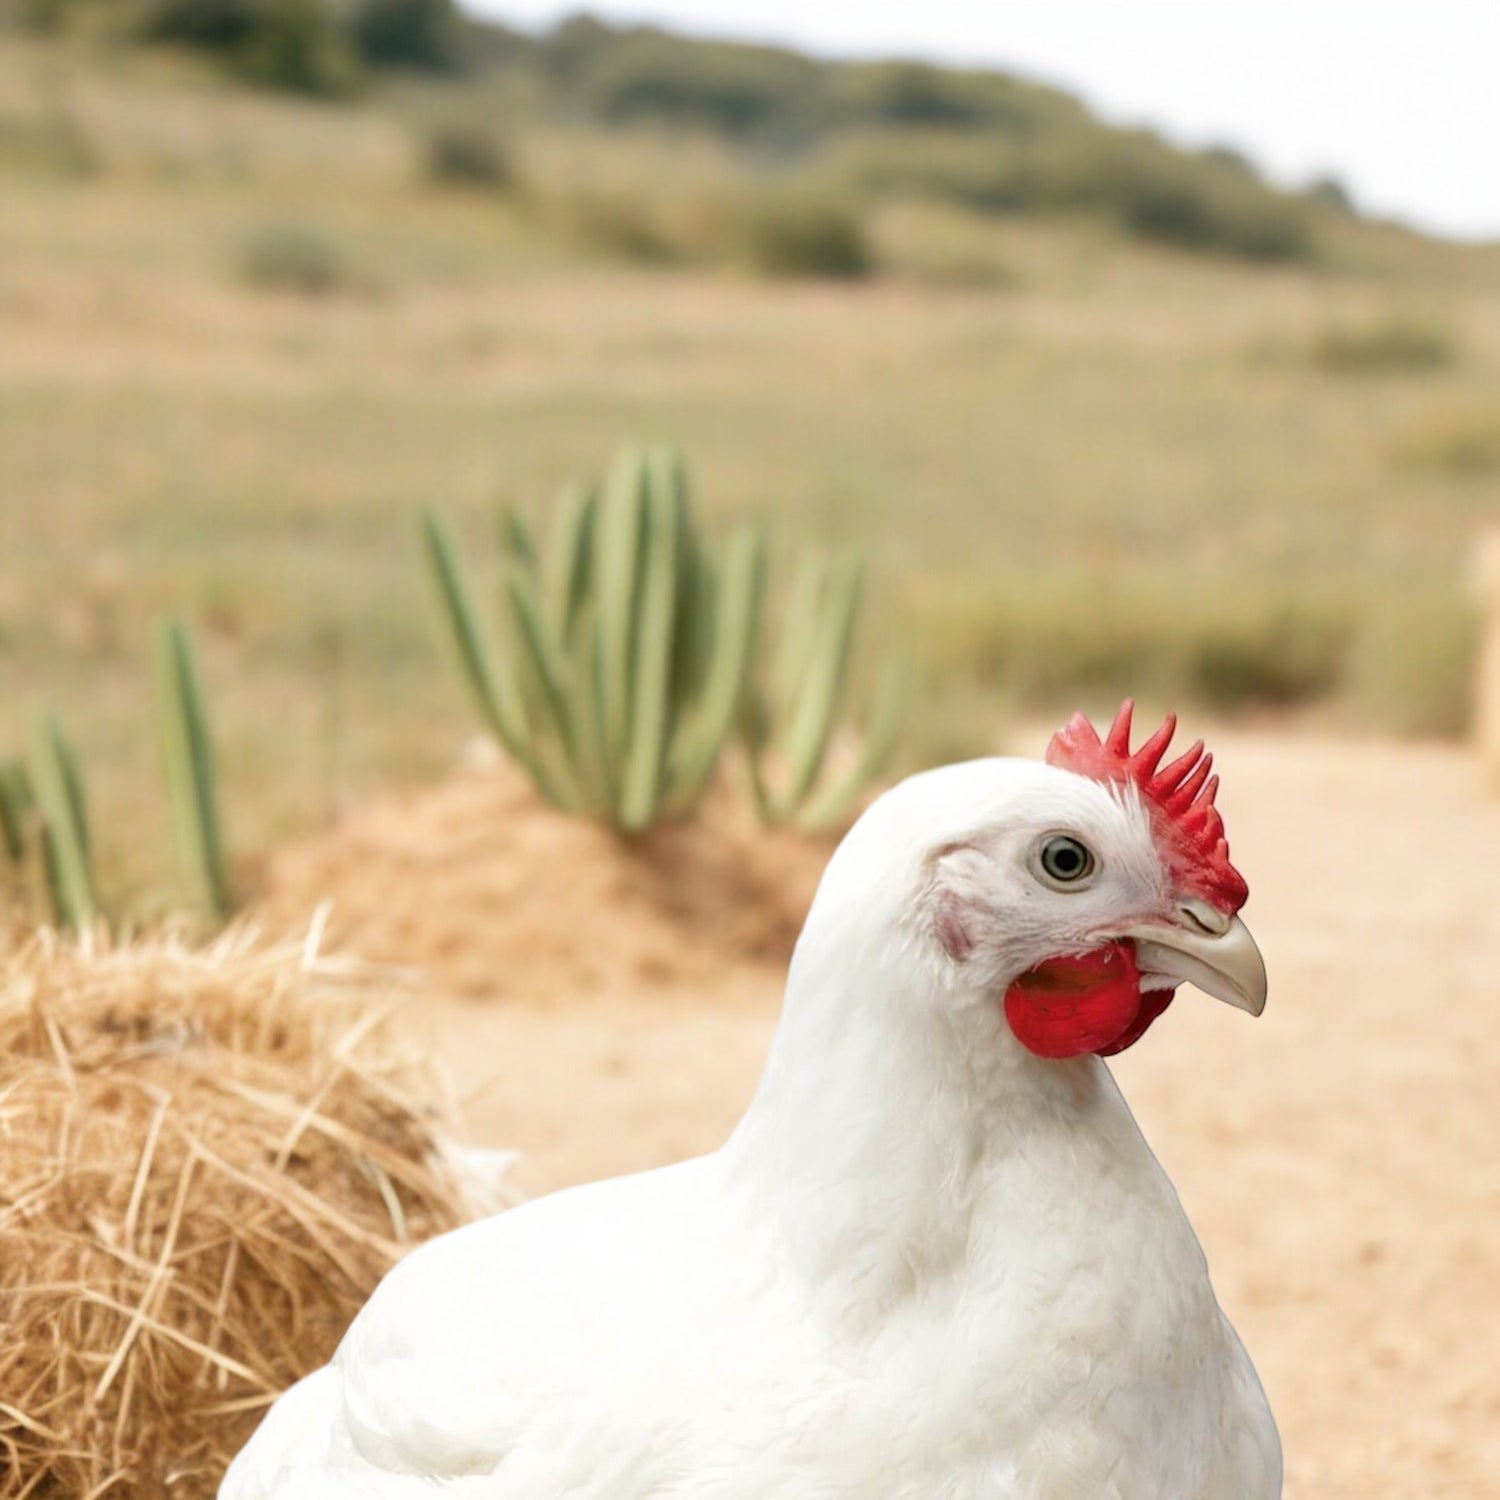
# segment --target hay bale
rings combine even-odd
[[[348,1322],[389,1266],[414,1244],[469,1217],[433,1111],[413,1102],[414,1066],[394,1052],[365,979],[297,952],[265,952],[241,933],[198,952],[165,940],[92,950],[45,934],[0,949],[0,1497],[140,1498],[212,1496],[225,1466],[278,1392],[329,1357]]]

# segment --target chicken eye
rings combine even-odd
[[[1040,852],[1040,859],[1043,870],[1054,880],[1063,883],[1075,883],[1091,874],[1095,866],[1094,856],[1081,842],[1067,835],[1057,835],[1047,839]]]

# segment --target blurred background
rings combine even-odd
[[[0,0],[0,849],[0,937],[17,1036],[31,1039],[88,1190],[130,1181],[141,1146],[118,1101],[182,1088],[173,1015],[212,1010],[189,982],[242,992],[241,1052],[200,1074],[268,1066],[260,1019],[326,939],[335,978],[410,984],[399,1027],[431,1031],[471,1141],[523,1151],[523,1191],[645,1167],[717,1147],[751,1095],[775,1022],[786,961],[838,826],[883,775],[1000,748],[1035,756],[1061,714],[1142,698],[1142,725],[1174,706],[1220,757],[1223,811],[1274,978],[1262,1023],[1186,999],[1114,1068],[1205,1244],[1219,1294],[1257,1360],[1288,1443],[1288,1500],[1479,1500],[1500,1493],[1495,976],[1500,964],[1500,391],[1500,19],[1489,0],[1047,0],[1046,4],[609,0],[591,17],[533,0]],[[36,1018],[48,988],[71,1035],[88,1003],[130,1089],[88,1094]],[[158,1495],[149,1466],[174,1450],[122,1416],[89,1478],[56,1491]],[[324,1358],[365,1284],[298,1348],[252,1319],[242,1349],[278,1355],[255,1401]],[[15,913],[147,935],[96,970],[45,936],[22,948]],[[241,1432],[207,1414],[192,1483],[205,1496]],[[232,909],[249,912],[214,948],[152,958],[163,925],[205,935]],[[236,979],[239,935],[252,925],[297,947]],[[49,1380],[62,1316],[36,1302],[36,1366]],[[671,618],[633,681],[623,641]],[[90,1410],[60,1385],[39,1434]],[[651,538],[624,594],[609,582],[637,534]],[[36,1494],[37,1473],[0,1464],[0,1494]],[[224,1133],[262,1170],[261,1137],[234,1118]],[[64,1179],[12,1157],[0,1180]]]
[[[497,498],[540,520],[567,479],[597,474],[634,438],[680,442],[705,517],[769,516],[774,545],[863,546],[877,607],[923,668],[904,752],[913,763],[985,749],[1005,718],[1118,696],[1390,735],[1457,738],[1472,724],[1477,626],[1473,541],[1500,488],[1500,222],[1478,79],[1485,6],[1289,6],[1185,5],[927,6],[897,22],[868,7],[685,3],[587,18],[545,4],[439,0],[4,0],[0,7],[0,465],[4,480],[0,676],[6,702],[52,701],[94,761],[112,888],[142,910],[170,900],[170,852],[130,833],[152,737],[139,732],[147,622],[169,606],[195,622],[206,654],[240,848],[265,849],[372,788],[421,779],[447,760],[471,718],[436,654],[411,533],[419,505],[442,507],[470,544],[490,544]],[[722,40],[721,33],[786,36],[816,49]],[[1419,68],[1408,49],[1425,35],[1443,64]]]

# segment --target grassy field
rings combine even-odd
[[[871,554],[881,637],[906,642],[929,669],[911,716],[915,759],[982,747],[1005,712],[1136,690],[1228,710],[1312,712],[1373,730],[1449,734],[1463,729],[1472,630],[1465,577],[1473,529],[1500,494],[1500,252],[1458,249],[1343,220],[1314,264],[1263,267],[1149,248],[1084,221],[984,218],[918,201],[886,200],[867,215],[877,274],[841,284],[760,278],[729,265],[630,265],[599,219],[664,180],[736,192],[734,173],[713,141],[514,132],[508,142],[524,192],[435,186],[421,168],[430,93],[320,106],[245,92],[172,55],[127,60],[5,38],[0,65],[0,751],[19,746],[30,705],[54,703],[91,769],[111,888],[128,911],[148,911],[173,895],[149,710],[148,623],[170,607],[198,622],[225,766],[231,838],[243,857],[317,824],[374,786],[434,775],[473,722],[434,638],[412,539],[417,507],[442,506],[488,556],[499,495],[541,512],[566,478],[598,472],[626,441],[663,435],[682,442],[708,516],[770,515],[781,541],[861,542]]]

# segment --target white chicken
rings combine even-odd
[[[1256,1015],[1265,1001],[1265,968],[1237,912],[1248,892],[1230,863],[1202,745],[1160,770],[1173,720],[1132,755],[1128,702],[1103,742],[1080,715],[1051,742],[1047,764],[995,758],[919,774],[877,800],[843,841],[824,876],[791,965],[782,1020],[754,1103],[720,1152],[669,1168],[562,1192],[434,1240],[397,1266],[353,1323],[332,1363],[286,1393],[228,1472],[220,1500],[972,1500],[1275,1500],[1282,1490],[1279,1437],[1252,1365],[1216,1302],[1196,1237],[1101,1058],[1135,1042],[1185,981]]]

